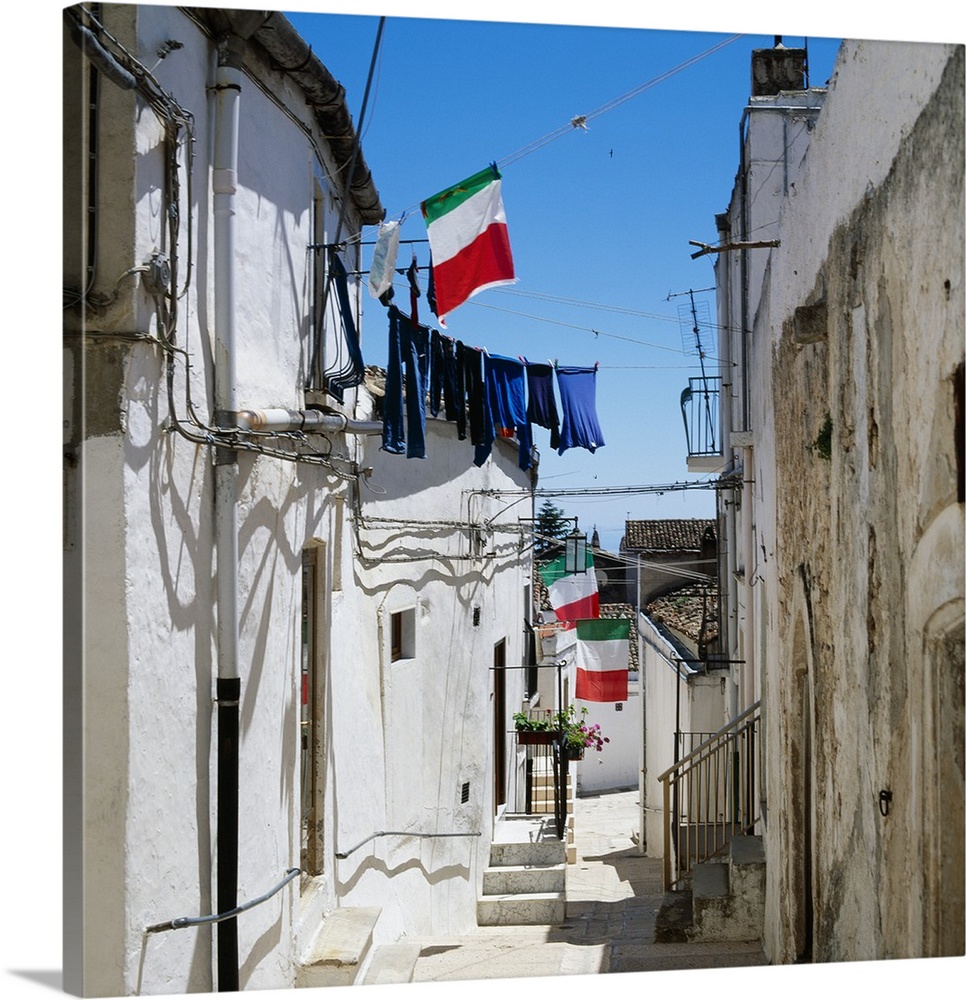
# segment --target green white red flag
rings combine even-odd
[[[628,697],[628,673],[630,633],[630,618],[607,619],[596,618],[578,621],[576,625],[576,648],[574,660],[575,675],[572,679],[572,688],[576,699],[597,702],[611,702],[626,701]]]
[[[512,283],[515,276],[502,197],[501,176],[496,164],[421,202],[431,250],[437,314],[442,323],[445,316],[475,294],[487,288]]]
[[[548,589],[550,602],[558,621],[566,622],[569,629],[580,619],[599,617],[599,597],[596,576],[594,570],[592,549],[588,546],[586,550],[585,572],[575,573],[567,573],[564,555],[538,568],[540,575]]]

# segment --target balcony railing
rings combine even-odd
[[[719,400],[721,381],[719,377],[703,377],[689,378],[689,386],[681,392],[680,402],[687,440],[689,471],[717,471],[723,455],[719,424]]]

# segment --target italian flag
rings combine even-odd
[[[501,192],[501,175],[494,164],[484,170],[422,202],[422,213],[426,223],[431,252],[437,311],[440,320],[473,295],[487,288],[513,282],[515,277]]]
[[[539,569],[540,574],[549,592],[549,598],[558,621],[568,622],[570,628],[578,620],[599,617],[599,599],[596,576],[594,570],[592,549],[588,546],[586,550],[586,572],[567,574],[565,566],[565,557],[562,555]]]
[[[596,618],[578,621],[576,627],[576,648],[574,662],[576,676],[573,682],[574,698],[595,702],[611,702],[626,701],[628,697],[628,675],[630,628],[630,619],[625,618],[613,619]]]

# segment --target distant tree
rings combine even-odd
[[[538,556],[544,553],[553,546],[553,539],[561,539],[569,532],[569,521],[566,517],[563,510],[547,499],[543,503],[538,511],[535,530],[537,536],[535,544],[535,552]]]

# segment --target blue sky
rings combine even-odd
[[[738,161],[738,124],[749,93],[751,51],[774,43],[774,35],[743,35],[689,67],[660,79],[735,34],[527,23],[502,23],[391,16],[385,22],[373,83],[362,124],[363,150],[390,219],[405,217],[402,239],[426,238],[418,202],[496,161],[512,160],[503,169],[503,194],[517,276],[516,286],[485,291],[452,313],[446,323],[451,336],[500,354],[570,365],[598,364],[597,410],[606,445],[595,452],[573,448],[560,457],[549,448],[549,433],[537,428],[541,486],[571,488],[671,483],[706,477],[689,476],[679,397],[690,376],[699,374],[686,310],[689,298],[667,296],[713,286],[712,256],[691,260],[691,239],[715,243],[714,215],[727,207]],[[378,25],[378,17],[290,12],[289,18],[345,89],[350,110],[358,124]],[[663,495],[555,500],[589,532],[597,526],[605,548],[617,550],[626,518],[712,517],[712,492],[677,492]],[[385,308],[365,294],[363,330],[366,362],[385,364],[387,333]],[[808,37],[812,85],[824,85],[831,72],[839,40]],[[654,81],[659,81],[590,121],[586,130],[568,126],[576,115],[588,115]],[[563,126],[566,133],[519,160],[513,155]],[[714,295],[700,291],[695,300],[709,322],[714,316]],[[710,356],[714,357],[714,330],[703,330]],[[420,265],[428,263],[428,246],[415,246]],[[784,45],[804,45],[805,37],[785,35]],[[398,263],[409,264],[412,249],[403,245]],[[403,278],[396,293],[409,311]],[[436,325],[424,303],[420,320]]]

